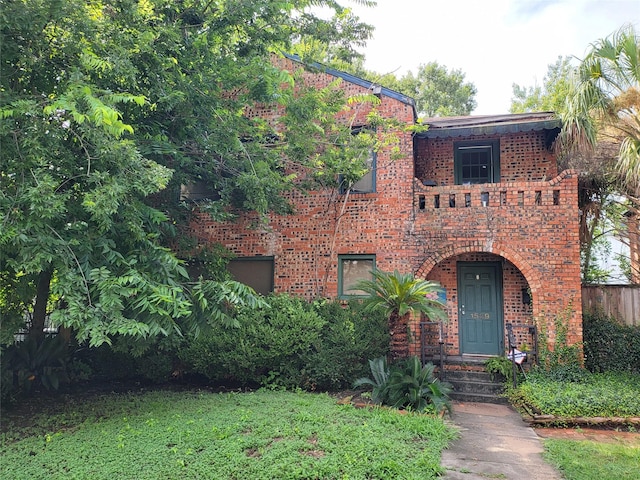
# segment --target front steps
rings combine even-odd
[[[466,357],[448,357],[444,366],[444,375],[441,374],[438,367],[439,377],[453,386],[453,392],[449,395],[452,400],[465,402],[488,403],[507,404],[508,402],[502,395],[505,383],[502,377],[498,376],[494,379],[491,374],[485,371],[484,364],[487,358],[483,357],[474,357],[470,358]],[[440,366],[439,361],[436,359],[436,366]]]

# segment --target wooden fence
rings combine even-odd
[[[593,286],[582,286],[582,306],[584,312],[595,311],[602,311],[607,315],[615,318],[627,325],[634,326],[640,326],[640,285],[593,285]]]

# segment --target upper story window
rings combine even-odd
[[[499,140],[477,142],[467,141],[454,143],[455,184],[462,184],[499,183],[500,176]]]
[[[370,151],[366,163],[368,170],[368,172],[356,182],[352,185],[351,189],[352,193],[371,193],[376,191],[375,186],[376,156],[375,152]]]
[[[372,193],[376,191],[376,165],[377,157],[375,151],[370,150],[365,161],[368,171],[357,181],[351,185],[351,193]],[[357,135],[364,131],[368,127],[361,126],[352,128],[352,135]],[[341,180],[341,193],[346,193],[349,186],[342,183],[342,178]]]
[[[220,195],[213,188],[208,182],[200,180],[192,183],[180,185],[180,201],[189,200],[194,202],[220,199]]]

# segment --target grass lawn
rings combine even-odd
[[[243,479],[434,479],[440,471],[440,453],[455,434],[440,418],[379,408],[357,409],[350,405],[340,405],[329,395],[262,390],[251,393],[227,393],[159,391],[134,394],[113,394],[92,397],[80,403],[71,401],[67,408],[37,417],[26,427],[4,422],[1,449],[0,477],[10,479]]]
[[[637,480],[640,476],[640,437],[634,441],[622,441],[613,443],[605,442],[550,439],[545,440],[545,458],[551,463],[557,466],[563,474],[566,480]]]

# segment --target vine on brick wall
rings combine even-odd
[[[582,357],[582,342],[568,344],[568,336],[570,323],[573,313],[573,306],[571,301],[567,306],[555,316],[551,322],[544,313],[536,319],[536,323],[538,330],[538,340],[539,362],[540,366],[548,371],[562,367],[572,365],[582,366],[583,362]],[[550,323],[552,323],[555,334],[555,342],[551,346],[549,330]]]

